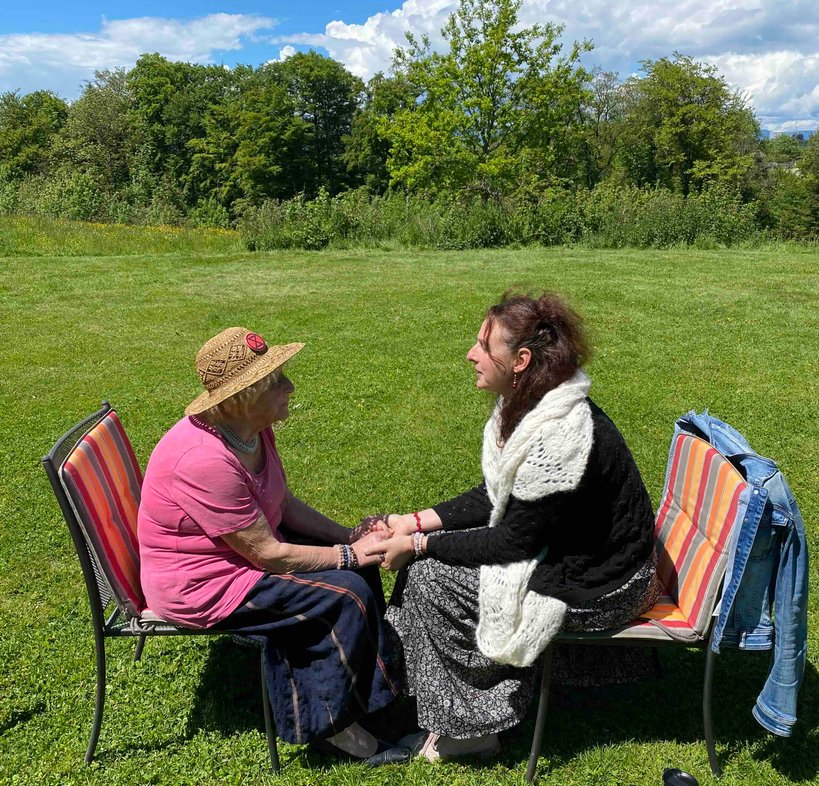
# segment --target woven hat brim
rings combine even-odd
[[[243,374],[238,376],[221,386],[216,391],[205,391],[194,399],[185,410],[185,415],[195,415],[203,412],[258,381],[284,364],[304,347],[305,343],[292,343],[284,345],[271,346],[266,353]]]

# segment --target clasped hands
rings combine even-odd
[[[416,524],[413,515],[387,514],[379,514],[366,517],[351,532],[349,544],[360,543],[364,548],[364,554],[368,557],[375,557],[382,567],[391,571],[398,571],[413,560],[414,554],[411,535],[416,531]]]

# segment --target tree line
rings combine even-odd
[[[406,47],[396,49],[391,71],[363,82],[339,63],[314,51],[298,53],[281,62],[231,68],[170,61],[158,54],[143,54],[133,68],[98,72],[71,104],[48,91],[0,94],[0,212],[35,212],[76,219],[228,226],[249,217],[285,215],[278,208],[289,202],[331,201],[355,192],[354,202],[402,198],[406,207],[439,204],[479,213],[503,205],[514,212],[547,204],[584,204],[633,200],[635,191],[693,203],[711,192],[723,195],[722,205],[742,206],[755,228],[785,237],[815,238],[819,224],[819,137],[760,140],[758,123],[744,96],[731,89],[713,67],[679,53],[642,63],[640,74],[627,78],[581,64],[581,56],[593,49],[589,42],[561,43],[562,27],[550,23],[519,27],[519,0],[462,0],[443,28],[444,49],[436,52],[427,38],[408,35]]]

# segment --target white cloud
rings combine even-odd
[[[435,44],[441,42],[440,29],[456,4],[451,0],[406,0],[398,10],[375,14],[361,24],[350,24],[337,20],[328,23],[323,33],[306,33],[281,37],[274,40],[324,47],[333,58],[342,62],[353,73],[363,78],[368,78],[378,71],[388,71],[394,48],[406,45],[405,33],[410,31],[418,37],[426,33]]]
[[[291,45],[286,45],[280,50],[279,54],[278,61],[283,62],[297,53],[297,51],[295,47]]]
[[[791,51],[779,51],[755,55],[731,54],[708,57],[730,83],[741,86],[755,108],[762,127],[777,130],[797,131],[819,129],[819,53],[806,55]]]
[[[81,82],[90,78],[95,70],[120,66],[131,67],[143,52],[157,52],[172,60],[205,63],[214,62],[214,52],[240,49],[246,38],[275,26],[277,20],[260,16],[218,13],[187,21],[150,17],[103,21],[101,28],[97,33],[57,34],[12,34],[0,36],[0,91],[20,88],[23,92],[46,87],[69,97],[77,94]]]
[[[819,3],[812,0],[619,0],[524,0],[520,14],[522,24],[549,21],[565,24],[564,43],[590,38],[596,47],[584,61],[626,75],[637,70],[641,60],[670,56],[675,50],[715,64],[734,87],[748,94],[763,126],[774,129],[786,127],[794,119],[819,129]],[[389,67],[394,47],[405,45],[405,32],[427,33],[434,43],[440,42],[440,28],[457,4],[454,0],[407,0],[395,11],[375,14],[359,25],[333,20],[323,32],[281,37],[278,41],[325,47],[328,53],[364,79]]]

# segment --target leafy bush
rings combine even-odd
[[[75,171],[47,180],[42,199],[44,206],[39,212],[59,218],[78,221],[96,220],[102,218],[103,202],[103,193],[98,184],[90,175]]]
[[[18,184],[13,180],[4,176],[0,172],[0,215],[10,215],[19,211],[19,197]]]
[[[816,239],[819,234],[819,185],[814,178],[787,171],[778,171],[761,199],[765,223],[775,237],[783,239],[807,240]]]
[[[329,195],[323,189],[315,200],[308,201],[302,196],[295,199],[282,202],[275,200],[267,201],[258,207],[250,207],[245,210],[240,221],[240,230],[248,249],[260,251],[292,248],[308,250],[320,250],[329,244],[331,237],[331,211]]]
[[[153,191],[150,202],[144,213],[144,223],[148,225],[162,225],[177,226],[184,224],[185,214],[184,202],[178,187],[170,181],[163,181]]]
[[[188,212],[187,222],[190,226],[197,227],[219,228],[226,229],[230,227],[230,216],[228,210],[221,204],[212,197],[206,200],[202,200],[193,208]]]
[[[685,196],[662,188],[643,190],[632,187],[612,187],[604,184],[591,191],[578,192],[578,207],[583,241],[594,247],[619,248],[623,247],[656,248],[690,245],[730,245],[752,239],[758,235],[755,206],[751,203],[743,203],[737,194],[716,188]]]

